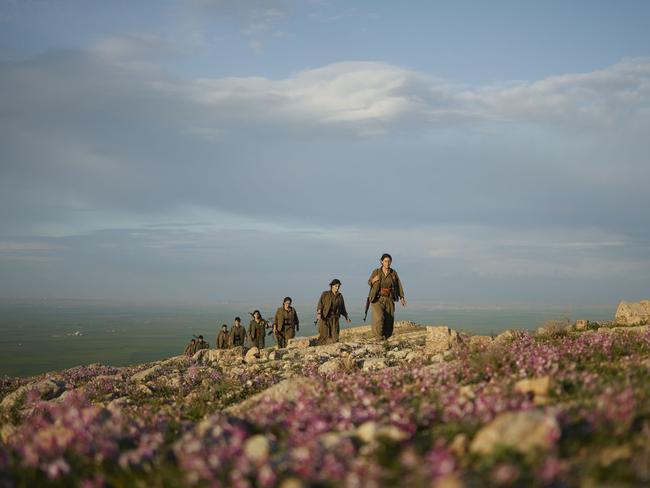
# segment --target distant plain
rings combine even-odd
[[[17,376],[29,376],[84,364],[99,363],[119,366],[148,362],[180,354],[193,334],[203,334],[212,347],[218,327],[225,322],[230,327],[235,316],[240,316],[246,327],[250,319],[248,314],[254,307],[244,304],[221,304],[210,307],[123,305],[109,303],[68,301],[70,302],[0,303],[0,375]],[[453,328],[475,334],[495,334],[510,328],[535,329],[546,321],[583,318],[602,321],[614,319],[615,305],[591,306],[509,307],[465,308],[461,306],[416,306],[398,307],[396,320],[410,320],[424,324],[443,324]],[[301,321],[300,336],[316,334],[313,309],[296,306]],[[363,324],[363,307],[355,308],[349,304],[352,326]],[[265,319],[273,316],[275,306],[260,307]],[[267,337],[267,346],[276,344],[273,337]],[[341,327],[349,327],[342,319]]]

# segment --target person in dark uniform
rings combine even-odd
[[[381,267],[373,270],[368,281],[370,289],[368,298],[372,308],[372,316],[373,320],[372,327],[373,332],[376,337],[386,339],[392,335],[394,323],[395,303],[399,300],[403,307],[407,306],[402,284],[396,271],[391,268],[392,261],[392,257],[386,253],[380,258]]]
[[[339,338],[339,317],[343,315],[348,323],[350,322],[342,294],[339,292],[341,284],[340,280],[334,279],[329,283],[330,289],[322,293],[318,302],[316,316],[317,316],[319,337],[318,344],[321,345],[338,342]]]
[[[252,318],[249,324],[248,330],[248,334],[251,341],[252,345],[260,349],[264,348],[265,344],[265,339],[267,322],[261,317],[259,310],[256,310],[251,314]]]
[[[299,320],[295,310],[291,305],[293,300],[289,297],[285,297],[283,301],[283,306],[278,308],[276,311],[274,322],[275,324],[275,328],[274,332],[277,340],[278,347],[282,348],[286,347],[289,339],[295,337],[295,332],[299,330]]]
[[[229,333],[228,329],[227,324],[223,324],[221,330],[218,334],[216,338],[216,349],[229,349]]]
[[[193,338],[191,340],[185,348],[183,352],[184,355],[191,356],[196,352],[196,340],[197,339]]]
[[[230,346],[233,347],[241,346],[245,346],[246,340],[246,332],[245,328],[241,326],[241,321],[240,317],[236,317],[235,319],[233,328],[231,329],[230,338]]]
[[[204,349],[209,349],[209,342],[205,341],[202,335],[199,335],[196,344],[196,351]]]

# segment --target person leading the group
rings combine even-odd
[[[265,348],[265,339],[267,322],[261,317],[259,310],[255,310],[255,311],[251,313],[252,318],[249,324],[248,330],[248,334],[251,341],[252,345],[260,349]]]
[[[340,316],[344,316],[347,322],[350,323],[343,296],[339,291],[341,284],[340,280],[334,279],[329,283],[330,289],[322,293],[318,302],[316,315],[318,323],[318,330],[319,334],[318,343],[320,345],[328,344],[338,342],[339,338],[339,320]]]
[[[395,303],[399,300],[403,307],[407,305],[402,284],[396,271],[391,268],[392,258],[389,254],[385,253],[380,257],[381,267],[373,270],[368,281],[370,289],[368,298],[372,309],[372,328],[374,335],[378,338],[387,339],[392,335],[394,323]]]
[[[277,309],[274,320],[275,328],[274,332],[277,340],[278,347],[285,348],[289,339],[295,337],[295,332],[299,330],[299,320],[296,312],[292,306],[292,299],[289,297],[285,297],[283,301],[283,305]]]

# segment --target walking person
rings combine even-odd
[[[234,321],[234,325],[231,330],[230,337],[230,347],[245,346],[246,340],[246,332],[245,328],[241,325],[241,321],[240,317],[236,317]]]
[[[341,281],[337,279],[333,279],[329,284],[330,288],[322,293],[318,302],[316,315],[318,323],[318,330],[319,334],[318,343],[320,345],[334,343],[339,341],[339,330],[340,332],[339,320],[340,316],[344,316],[347,322],[350,323],[343,296],[340,292]]]
[[[283,305],[276,310],[275,318],[274,320],[275,328],[274,332],[277,340],[278,347],[285,348],[289,339],[295,337],[295,332],[299,331],[299,320],[296,312],[292,306],[292,299],[289,297],[285,297],[283,301]]]
[[[265,339],[267,322],[261,317],[259,310],[255,310],[255,311],[251,313],[252,318],[249,324],[248,330],[248,334],[252,345],[260,349],[265,348]]]
[[[227,324],[223,324],[221,330],[218,334],[216,338],[216,349],[229,349],[229,333]]]
[[[391,268],[392,258],[390,254],[385,253],[380,257],[381,267],[373,270],[368,281],[370,288],[368,299],[372,308],[372,328],[374,335],[378,338],[387,339],[392,336],[394,324],[395,303],[399,300],[402,306],[406,307],[406,301],[402,284],[396,271]]]

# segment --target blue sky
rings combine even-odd
[[[192,301],[276,301],[289,294],[308,302],[335,276],[344,281],[343,293],[362,299],[368,272],[383,252],[391,252],[413,303],[496,304],[609,304],[648,297],[650,286],[649,152],[650,114],[650,4],[646,2],[375,2],[194,0],[157,2],[42,1],[0,1],[0,274],[0,298],[62,297]]]

